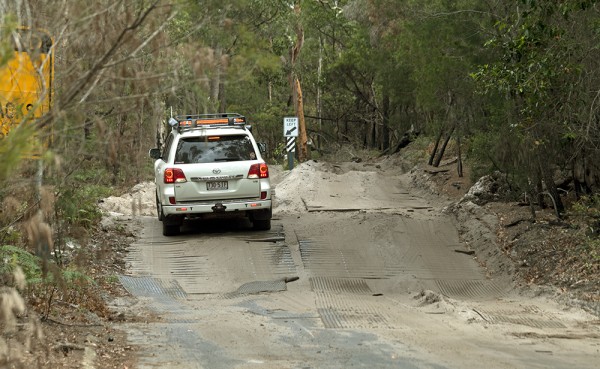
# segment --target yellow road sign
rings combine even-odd
[[[52,104],[54,68],[53,47],[53,39],[47,31],[39,29],[31,29],[23,27],[8,33],[8,40],[1,41],[11,43],[14,53],[7,63],[0,66],[0,137],[4,136],[16,125],[27,119],[38,118],[48,112]]]

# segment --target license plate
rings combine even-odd
[[[207,186],[207,190],[224,190],[228,189],[228,181],[215,181],[211,182],[207,182],[206,184]]]

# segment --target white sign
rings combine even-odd
[[[295,152],[296,142],[295,143],[296,138],[294,137],[287,137],[286,148],[286,150],[288,153],[293,152],[291,153]]]
[[[297,117],[284,117],[284,122],[283,129],[284,137],[298,137],[299,126]]]

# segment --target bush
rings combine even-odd
[[[85,183],[80,186],[68,186],[61,192],[57,202],[57,212],[60,218],[70,226],[81,227],[89,229],[100,221],[102,215],[97,205],[99,200],[107,197],[111,195],[113,191],[111,187],[99,184],[87,184],[91,182],[85,179],[87,173],[82,173],[74,177],[76,183]]]
[[[25,275],[27,283],[40,279],[42,274],[41,267],[41,259],[22,248],[8,245],[0,246],[0,275],[5,276],[12,275],[17,267],[20,267]]]
[[[70,268],[61,269],[55,264],[45,264],[41,258],[19,247],[5,245],[0,247],[0,275],[5,285],[10,285],[11,277],[19,267],[24,274],[27,287],[23,292],[24,296],[36,310],[45,317],[50,316],[55,301],[76,305],[84,309],[102,314],[106,313],[106,306],[97,291],[97,286],[91,277],[76,269]],[[49,272],[45,273],[46,266]]]

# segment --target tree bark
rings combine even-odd
[[[317,107],[318,125],[319,133],[317,136],[317,141],[318,142],[314,143],[319,150],[321,149],[322,141],[321,137],[322,129],[322,95],[321,82],[322,78],[323,56],[323,39],[320,35],[319,40],[319,53],[317,73],[317,102],[316,100]]]
[[[296,79],[297,105],[297,113],[299,124],[299,140],[298,144],[299,148],[299,161],[302,162],[306,161],[308,159],[307,136],[306,130],[305,119],[303,109],[303,102],[301,86],[300,81]]]
[[[444,153],[447,144],[453,132],[456,127],[456,123],[452,128],[445,141],[439,154],[438,158],[434,160],[437,154],[437,150],[442,136],[444,132],[444,127],[441,128],[440,133],[437,139],[432,153],[431,154],[428,164],[437,167],[439,164]],[[448,91],[448,101],[447,103],[443,121],[444,123],[449,121],[448,116],[449,118],[451,109],[453,103],[453,97],[451,91]]]
[[[434,146],[430,155],[430,157],[428,161],[428,165],[433,165],[434,159],[436,156],[440,141],[441,141],[444,131],[443,126],[440,130],[439,134],[436,139]]]
[[[306,130],[304,114],[303,110],[302,93],[300,82],[295,72],[294,67],[304,42],[304,31],[300,21],[301,9],[301,0],[295,0],[293,9],[294,13],[298,18],[295,28],[296,34],[296,42],[290,51],[290,72],[288,78],[290,85],[292,98],[299,123],[299,139],[297,143],[298,149],[298,158],[301,162],[305,161],[308,155],[307,144]]]
[[[372,118],[371,122],[368,123],[366,141],[366,147],[370,149],[374,148],[375,147],[376,139],[376,125]]]
[[[456,125],[454,125],[450,131],[447,136],[433,165],[434,167],[438,167],[443,157],[446,148],[448,143],[451,138],[456,127]]]
[[[536,183],[537,196],[538,200],[538,205],[541,209],[545,209],[547,207],[545,202],[544,193],[543,183],[541,169],[541,165],[538,169],[538,177]]]
[[[390,102],[390,97],[388,92],[386,88],[383,95],[382,108],[383,117],[382,118],[382,129],[380,141],[380,146],[379,144],[380,149],[384,151],[390,149],[389,126]]]
[[[413,132],[409,131],[405,132],[396,145],[394,149],[390,154],[394,154],[398,152],[403,148],[407,146],[413,141],[415,137],[419,135],[419,131],[415,131]]]
[[[458,149],[457,147],[458,153],[457,170],[457,174],[461,179],[463,176],[463,168],[462,155],[461,146],[460,131],[457,135],[457,143]]]
[[[214,56],[216,63],[210,83],[210,108],[213,112],[219,110],[224,107],[219,107],[220,91],[221,84],[222,60],[222,49],[218,46],[214,46]]]
[[[556,185],[555,184],[551,169],[548,164],[544,159],[540,157],[539,164],[540,162],[540,168],[542,179],[546,187],[547,192],[552,199],[553,204],[558,218],[564,213],[565,209]]]

